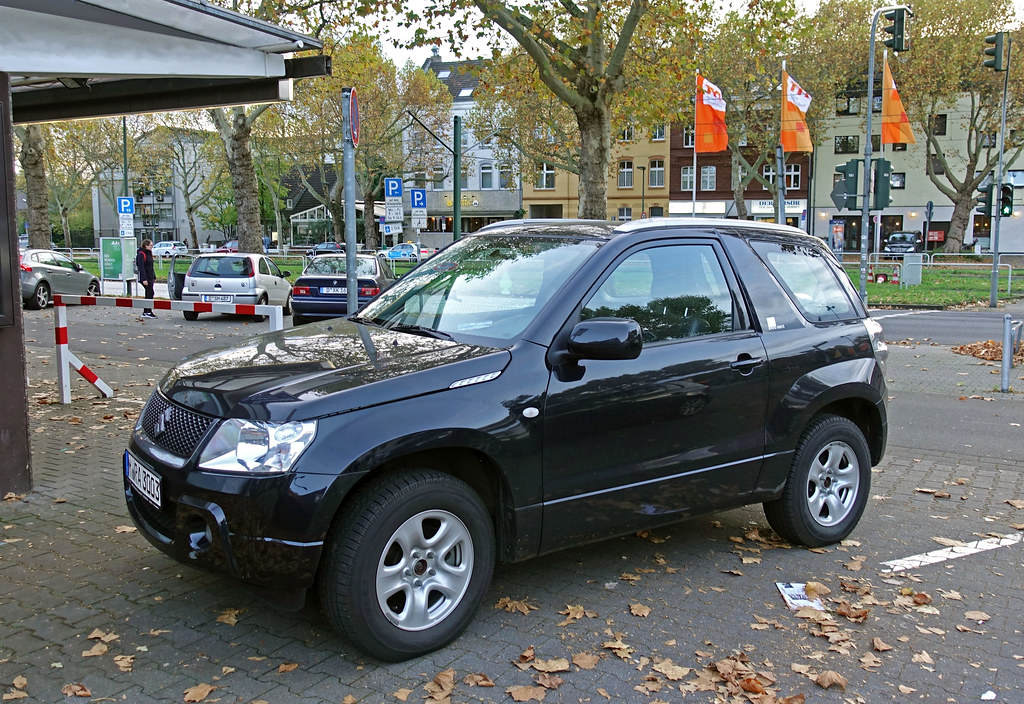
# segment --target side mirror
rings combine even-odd
[[[73,262],[74,266],[76,272],[80,272],[83,270],[83,266],[77,262]]]
[[[642,332],[640,326],[635,320],[623,318],[593,318],[576,324],[570,333],[568,344],[568,352],[572,355],[583,359],[606,360],[627,360],[637,358],[642,350]]]
[[[286,270],[282,272],[282,276],[286,278],[291,276],[292,272]]]

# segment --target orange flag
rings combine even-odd
[[[881,144],[917,144],[895,85],[886,56],[884,60],[883,88],[882,93],[882,115]]]
[[[781,134],[780,139],[784,152],[813,152],[813,147],[805,120],[806,113],[811,101],[811,96],[805,91],[783,70],[782,74],[783,92],[781,128]]]
[[[726,103],[719,88],[697,73],[697,85],[695,121],[695,152],[700,153],[722,152],[728,148],[728,138],[725,120]]]

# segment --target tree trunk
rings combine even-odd
[[[22,143],[19,158],[26,182],[26,197],[28,209],[27,222],[30,247],[46,249],[50,248],[51,234],[48,209],[48,200],[45,167],[43,159],[45,146],[41,126],[33,124],[17,130]]]
[[[190,238],[191,242],[191,248],[198,250],[200,249],[196,224],[195,221],[195,213],[193,208],[186,197],[186,216],[189,227]]]
[[[594,105],[576,110],[576,116],[581,138],[579,165],[579,199],[578,218],[588,219],[609,220],[609,215],[607,208],[607,177],[611,147],[610,116],[606,106]]]
[[[378,238],[376,217],[374,217],[375,207],[375,193],[374,189],[369,189],[363,196],[363,227],[365,248],[372,252],[376,252],[380,245]]]
[[[70,248],[72,247],[69,219],[69,209],[65,206],[60,207],[60,214],[64,240],[64,246]]]
[[[216,123],[225,147],[229,172],[235,197],[237,216],[237,236],[240,252],[258,253],[263,251],[258,185],[250,145],[252,120],[262,112],[247,117],[246,110],[240,106],[219,111],[212,111]]]
[[[959,253],[962,247],[966,231],[972,216],[973,196],[969,195],[966,198],[962,197],[954,202],[954,208],[945,242],[943,246],[943,251],[949,253]],[[923,237],[927,239],[927,233],[923,233]]]
[[[340,195],[339,196],[330,198],[330,202],[329,209],[331,216],[333,236],[335,242],[345,244],[346,238],[344,227],[344,217],[342,199]]]

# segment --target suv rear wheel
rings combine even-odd
[[[774,530],[788,540],[811,547],[819,547],[837,542],[847,537],[858,523],[866,504],[870,486],[870,459],[867,442],[859,428],[851,421],[841,416],[823,415],[814,419],[805,431],[797,448],[783,494],[779,499],[764,504],[764,510],[769,523]]]
[[[463,481],[433,470],[418,470],[385,476],[363,489],[343,511],[330,536],[319,584],[321,600],[330,623],[371,655],[387,661],[399,661],[435,650],[454,640],[470,622],[489,585],[494,565],[494,534],[490,515],[478,495]]]

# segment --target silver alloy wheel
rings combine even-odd
[[[48,286],[45,282],[41,282],[37,286],[34,292],[35,303],[38,309],[44,309],[49,305],[50,299],[50,291]]]
[[[819,524],[826,527],[834,526],[843,521],[853,508],[859,492],[860,468],[856,453],[851,446],[844,442],[836,441],[827,444],[819,450],[811,464],[808,475],[807,492],[808,509],[812,518]]]
[[[466,525],[454,514],[441,510],[431,510],[416,514],[401,524],[387,542],[378,563],[375,586],[378,604],[388,620],[402,630],[419,631],[429,629],[444,620],[462,602],[473,576],[474,552],[472,535]]]

